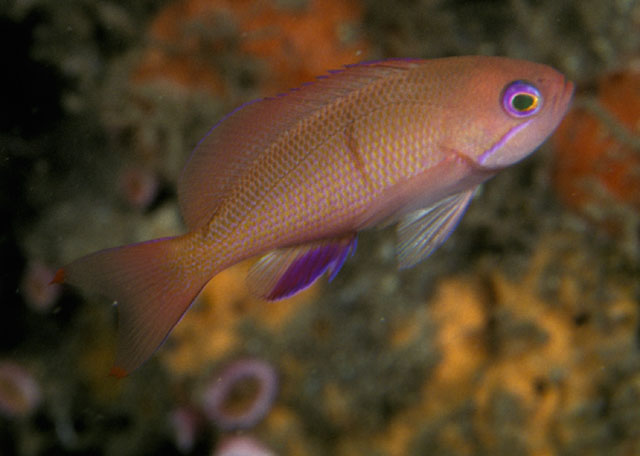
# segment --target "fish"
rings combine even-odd
[[[178,202],[187,230],[185,234],[102,250],[77,259],[58,270],[53,283],[67,283],[89,292],[102,294],[118,303],[118,336],[115,361],[110,374],[122,378],[140,366],[161,345],[209,280],[221,271],[249,257],[260,257],[246,276],[250,292],[270,302],[299,293],[325,274],[331,280],[355,250],[358,232],[374,227],[396,224],[398,267],[407,269],[429,256],[452,233],[481,184],[534,151],[555,129],[567,111],[574,90],[573,83],[557,70],[542,64],[502,57],[465,56],[434,59],[391,59],[349,65],[285,93],[247,103],[221,119],[196,146],[178,180]]]

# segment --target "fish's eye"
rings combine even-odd
[[[538,112],[542,106],[542,96],[536,87],[525,81],[514,81],[506,86],[502,94],[502,105],[505,111],[510,115],[514,117],[525,117],[530,116]]]

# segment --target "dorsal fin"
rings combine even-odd
[[[216,124],[195,148],[181,175],[178,185],[178,194],[181,211],[188,228],[192,230],[209,220],[219,203],[239,176],[245,171],[252,161],[279,137],[294,126],[303,118],[333,102],[337,99],[364,87],[377,80],[390,77],[414,66],[420,60],[410,59],[396,59],[383,61],[359,63],[332,72],[298,88],[277,96],[249,102],[233,111]]]

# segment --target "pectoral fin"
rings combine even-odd
[[[325,272],[329,272],[329,280],[333,279],[349,255],[356,249],[356,234],[350,234],[345,237],[318,241],[308,244],[276,250],[265,255],[252,267],[247,278],[249,288],[254,294],[268,300],[276,300],[288,297],[308,287]]]
[[[467,208],[475,193],[476,187],[474,189],[447,197],[430,207],[413,212],[402,218],[397,227],[398,242],[396,250],[398,261],[400,268],[407,268],[413,266],[427,257],[441,245],[449,236],[455,228]]]

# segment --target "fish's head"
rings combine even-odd
[[[558,125],[566,113],[572,97],[574,88],[573,83],[567,80],[563,74],[548,66],[531,62],[493,57],[486,57],[487,61],[485,65],[480,65],[467,73],[464,83],[467,96],[459,99],[457,108],[467,109],[465,120],[459,123],[458,131],[462,131],[454,141],[455,149],[484,168],[493,170],[503,168],[519,161],[535,150],[552,132]]]

